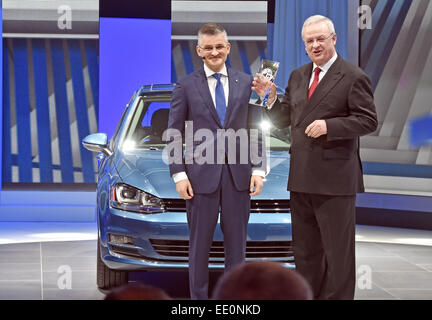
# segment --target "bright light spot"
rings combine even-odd
[[[0,238],[0,245],[3,244],[7,244],[15,242],[11,239],[4,238]]]
[[[268,121],[263,121],[262,120],[261,125],[262,130],[266,131],[270,130],[270,129],[272,126],[270,122]]]
[[[398,239],[393,239],[394,242],[397,243],[405,244],[416,245],[432,246],[432,239],[422,238],[400,238]]]
[[[136,144],[136,142],[132,140],[128,140],[123,143],[123,147],[122,147],[124,151],[131,150],[133,150],[135,148]]]
[[[59,241],[63,241],[84,240],[95,240],[97,235],[89,233],[75,233],[65,232],[61,232],[59,233],[37,233],[29,235],[28,236],[32,238],[36,238],[40,241],[48,241],[52,240]]]

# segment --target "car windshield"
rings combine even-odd
[[[165,147],[166,143],[162,137],[165,130],[167,129],[170,104],[169,98],[153,98],[151,100],[140,98],[137,106],[129,125],[123,145],[123,148],[134,149],[161,149]],[[266,127],[270,130],[270,150],[288,150],[290,146],[290,128],[280,129],[273,126],[265,114],[261,126]]]

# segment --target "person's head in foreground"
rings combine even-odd
[[[109,292],[106,296],[104,300],[169,300],[173,299],[163,290],[149,285],[135,283],[131,283],[114,289]]]
[[[309,285],[306,281],[300,274],[293,270],[287,269],[278,263],[266,261],[255,261],[241,264],[227,272],[219,279],[213,292],[213,299],[222,300],[311,300],[313,297],[312,291]]]

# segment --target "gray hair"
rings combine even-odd
[[[305,27],[309,26],[309,25],[321,22],[325,22],[326,23],[331,34],[336,34],[334,25],[332,21],[328,18],[324,16],[320,15],[314,15],[305,20],[302,30],[302,39],[304,39],[304,31]]]
[[[212,35],[223,34],[226,43],[228,43],[228,38],[226,30],[221,26],[215,23],[209,23],[204,25],[203,25],[198,32],[198,45],[200,45],[201,41],[203,35]]]

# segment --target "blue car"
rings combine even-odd
[[[167,127],[170,102],[174,85],[153,85],[142,87],[136,91],[124,111],[113,136],[109,141],[106,134],[98,133],[87,136],[83,141],[83,145],[89,150],[98,153],[97,206],[98,240],[97,267],[97,286],[102,289],[108,289],[128,282],[128,272],[138,270],[179,270],[188,268],[188,244],[189,236],[186,215],[186,203],[177,195],[175,183],[170,175],[165,148],[166,144],[161,136]],[[268,146],[270,145],[269,159],[270,173],[265,177],[262,193],[251,199],[251,213],[248,228],[246,260],[269,260],[279,262],[288,267],[294,267],[294,261],[291,244],[291,221],[289,201],[289,194],[286,190],[289,167],[289,131],[273,128],[268,120],[261,124],[269,129],[270,135]],[[224,268],[223,236],[218,223],[210,255],[209,270]]]

